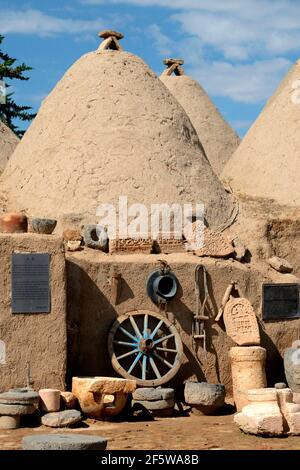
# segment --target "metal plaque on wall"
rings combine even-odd
[[[50,313],[50,255],[47,253],[12,253],[11,272],[12,300],[12,313]]]
[[[299,284],[287,283],[281,283],[277,284],[263,284],[263,320],[280,320],[296,318],[300,317],[299,304]]]

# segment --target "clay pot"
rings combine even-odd
[[[295,393],[300,393],[300,340],[296,340],[298,341],[294,341],[291,348],[287,349],[284,355],[284,366],[286,378],[290,389]]]
[[[58,222],[54,219],[47,219],[35,218],[31,220],[31,223],[32,231],[36,233],[45,234],[51,234],[54,230]]]
[[[248,347],[234,347],[230,349],[230,356],[232,373],[233,389],[233,395],[235,404],[238,411],[241,411],[243,407],[249,403],[248,396],[248,390],[255,389],[265,388],[267,384],[265,371],[266,351],[264,348],[258,346]]]
[[[56,412],[60,410],[60,391],[56,389],[41,389],[40,391],[39,389],[40,401],[40,406],[43,411],[52,412]]]
[[[26,215],[22,213],[5,213],[0,215],[0,232],[5,233],[22,233],[27,232],[28,223]]]

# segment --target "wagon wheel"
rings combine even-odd
[[[181,362],[183,351],[180,335],[175,327],[168,319],[157,313],[144,310],[138,310],[126,314],[118,318],[113,325],[109,334],[108,341],[108,347],[113,367],[122,377],[136,380],[137,384],[143,386],[159,386],[169,381],[178,372]]]

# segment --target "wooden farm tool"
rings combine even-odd
[[[207,275],[206,268],[202,265],[197,265],[195,269],[195,284],[196,306],[196,311],[194,315],[192,329],[192,337],[194,349],[195,349],[196,341],[200,339],[203,340],[203,348],[206,356],[207,352],[206,347],[206,339],[205,322],[210,318],[204,314],[209,300],[209,296],[207,282]],[[200,296],[200,282],[202,278],[203,283],[202,287],[204,296],[202,303]],[[200,272],[202,272],[202,276],[200,276]]]

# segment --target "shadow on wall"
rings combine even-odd
[[[218,306],[214,294],[212,280],[208,270],[207,273],[207,285],[209,298],[203,313],[210,318],[204,324],[206,335],[206,343],[207,353],[211,353],[214,357],[214,365],[216,372],[217,380],[221,382],[220,366],[217,352],[212,338],[219,335],[219,333],[214,327],[214,319],[218,311]],[[203,341],[198,339],[195,343],[195,350],[189,348],[187,344],[184,344],[184,353],[189,362],[183,364],[175,379],[177,382],[181,383],[188,379],[192,374],[196,376],[197,380],[201,382],[206,382],[205,374],[202,368],[201,360],[197,360],[196,357],[200,357],[197,352],[203,350]],[[193,311],[182,302],[183,292],[180,284],[176,300],[170,303],[170,308],[180,325],[187,335],[191,336],[192,332],[193,318],[196,310]],[[204,303],[204,297],[203,278],[200,282],[200,302]],[[195,304],[194,309],[196,309],[196,295],[195,298]],[[221,329],[225,332],[224,325]]]
[[[67,380],[67,386],[70,386],[71,382],[73,376],[116,376],[111,364],[107,348],[107,339],[110,328],[117,317],[116,311],[111,303],[81,266],[67,260]]]
[[[259,326],[261,342],[261,346],[266,349],[267,353],[266,364],[265,371],[266,369],[267,385],[270,387],[274,387],[275,383],[282,382],[286,382],[285,374],[284,369],[283,359],[277,347],[270,337],[263,328],[262,324],[263,323],[259,322]]]

